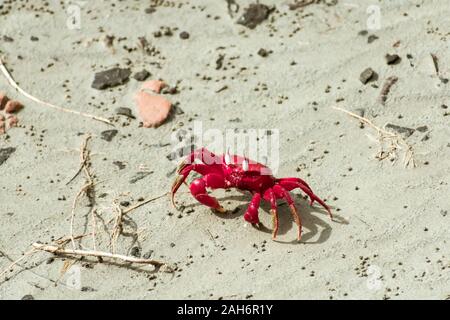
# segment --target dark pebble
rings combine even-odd
[[[116,114],[121,115],[134,119],[136,117],[132,114],[132,110],[129,108],[124,107],[120,107],[116,109]]]
[[[130,202],[125,200],[126,201],[122,201],[121,200],[120,205],[124,207],[128,207],[130,204]]]
[[[21,300],[35,300],[33,296],[31,295],[26,295],[22,297]]]
[[[263,4],[255,3],[251,4],[246,8],[244,14],[238,19],[237,23],[245,26],[250,29],[254,29],[258,25],[268,18],[273,9]]]
[[[91,87],[98,90],[102,90],[113,87],[121,85],[128,81],[131,73],[130,69],[116,67],[108,70],[96,73],[94,80]]]
[[[406,138],[412,135],[415,131],[416,130],[412,128],[404,127],[388,123],[385,127],[389,129],[391,129],[405,136],[405,138]]]
[[[375,41],[375,40],[379,39],[379,37],[375,35],[370,35],[368,38],[368,42],[369,44]]]
[[[371,68],[366,68],[360,75],[360,80],[363,84],[367,84],[369,82],[373,80],[376,80],[377,75],[375,71]]]
[[[152,250],[150,250],[144,254],[143,257],[145,259],[150,259],[154,251]]]
[[[141,248],[140,248],[136,246],[132,248],[130,253],[132,257],[133,256],[137,258],[140,258],[141,256]]]
[[[0,149],[0,165],[2,165],[11,155],[13,153],[16,151],[16,148],[12,147],[6,147],[8,148],[4,148]]]
[[[188,32],[184,31],[180,33],[179,36],[180,38],[184,40],[189,39],[190,35]]]
[[[118,131],[119,130],[113,129],[109,130],[106,130],[102,132],[101,133],[101,139],[102,139],[108,142],[111,142],[113,138],[117,135]]]
[[[267,50],[262,48],[256,53],[260,56],[262,57],[266,57],[272,52],[271,50]]]
[[[145,81],[151,74],[147,70],[143,70],[138,72],[133,75],[133,78],[138,81]]]
[[[119,169],[120,170],[124,169],[126,166],[122,161],[114,161],[113,164],[117,166]]]
[[[391,65],[398,64],[401,60],[400,56],[396,54],[386,54],[385,58],[388,65]]]
[[[14,39],[6,35],[4,35],[2,39],[3,39],[4,42],[13,42],[14,40]]]
[[[422,133],[426,132],[427,130],[428,132],[428,128],[425,124],[424,126],[417,127],[416,130]]]

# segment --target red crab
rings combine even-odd
[[[215,155],[204,147],[193,152],[182,161],[177,170],[178,176],[173,184],[171,192],[173,205],[175,206],[174,199],[175,194],[179,188],[185,181],[191,171],[197,172],[203,176],[194,180],[190,185],[190,190],[193,196],[201,203],[221,213],[225,213],[224,208],[218,203],[217,199],[208,195],[206,188],[216,189],[221,188],[225,189],[234,188],[250,191],[253,197],[244,215],[245,220],[255,226],[260,227],[258,214],[261,198],[269,202],[271,206],[271,212],[273,219],[273,240],[277,237],[278,225],[277,199],[283,199],[288,203],[294,220],[298,227],[298,240],[301,240],[302,223],[289,192],[297,187],[309,196],[311,205],[316,201],[324,207],[332,218],[330,208],[317,196],[313,192],[307,183],[299,178],[275,178],[268,167],[262,164],[252,161],[245,157],[229,154]],[[196,159],[203,163],[193,163]]]

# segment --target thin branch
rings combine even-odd
[[[116,259],[131,263],[143,264],[152,265],[156,267],[160,267],[166,264],[165,263],[155,260],[139,258],[123,255],[100,251],[89,250],[85,250],[67,249],[52,245],[47,245],[39,243],[33,243],[33,248],[37,250],[41,250],[55,254],[65,255],[84,256],[90,256],[104,258]]]
[[[93,187],[93,180],[91,175],[87,167],[87,163],[89,158],[89,152],[87,149],[87,145],[92,135],[87,135],[84,140],[80,150],[80,165],[85,174],[85,178],[87,179],[87,183],[80,189],[76,195],[72,204],[71,212],[70,229],[70,235],[73,249],[76,249],[76,245],[75,241],[73,237],[74,232],[74,228],[75,212],[78,201],[82,194],[84,193],[87,195],[89,194],[89,190]]]
[[[30,255],[36,252],[36,249],[31,249],[31,250],[23,254],[23,256],[18,259],[14,261],[6,268],[1,272],[0,273],[0,277],[1,277],[7,272],[19,263]]]
[[[125,215],[138,208],[146,204],[154,201],[164,197],[165,196],[166,196],[170,193],[168,192],[158,196],[147,199],[132,206],[123,211],[123,215]]]
[[[333,109],[343,112],[355,118],[368,125],[377,131],[378,135],[378,140],[380,144],[380,150],[376,156],[379,160],[383,160],[389,157],[395,160],[396,158],[398,148],[399,149],[406,149],[404,152],[404,161],[403,165],[406,167],[416,167],[416,163],[414,157],[414,151],[411,145],[408,144],[402,137],[397,134],[388,131],[376,125],[368,119],[349,111],[339,107],[332,106]],[[386,151],[383,147],[383,143],[389,143],[389,149]]]
[[[41,100],[28,93],[19,86],[12,77],[4,64],[2,59],[0,57],[0,69],[12,87],[13,87],[20,93],[29,99],[35,102],[48,107],[52,108],[56,110],[74,114],[92,119],[106,123],[112,125],[111,121],[105,118],[89,114],[82,112],[61,107]]]
[[[115,210],[117,213],[112,231],[111,236],[110,244],[112,253],[116,253],[116,243],[119,236],[122,233],[123,229],[123,212],[120,206],[120,205],[115,202],[114,201],[114,206]]]

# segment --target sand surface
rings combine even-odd
[[[251,196],[237,192],[214,191],[229,213],[222,216],[197,203],[184,185],[175,198],[184,211],[173,210],[168,195],[135,210],[125,219],[124,234],[117,243],[117,253],[155,258],[177,266],[175,273],[145,271],[85,259],[74,263],[41,251],[25,259],[0,279],[0,298],[5,299],[140,299],[448,299],[450,295],[450,129],[450,83],[444,79],[450,78],[450,8],[447,0],[325,1],[290,11],[287,2],[263,0],[266,5],[277,5],[267,20],[251,30],[236,22],[251,1],[237,0],[240,10],[231,17],[225,1],[80,1],[2,1],[0,5],[0,54],[8,70],[23,89],[44,101],[113,120],[114,126],[80,116],[55,110],[30,100],[14,90],[4,76],[0,74],[0,90],[26,105],[18,114],[19,126],[0,136],[0,149],[16,148],[0,166],[0,270],[25,253],[33,242],[51,243],[70,234],[71,207],[76,194],[85,183],[83,172],[67,185],[80,166],[80,148],[87,134],[93,135],[88,145],[95,192],[93,208],[85,196],[77,203],[74,234],[83,234],[92,231],[92,207],[97,213],[97,247],[109,251],[109,239],[102,234],[113,226],[106,222],[114,216],[114,202],[124,205],[169,192],[177,163],[166,158],[174,149],[172,133],[201,121],[204,129],[252,129],[279,130],[279,177],[302,176],[333,209],[335,222],[318,206],[310,207],[297,190],[294,197],[305,226],[301,243],[296,242],[296,227],[285,204],[280,206],[280,230],[277,241],[272,241],[270,232],[257,231],[242,220]],[[137,115],[133,98],[142,83],[131,78],[127,83],[105,91],[91,88],[95,73],[115,66],[130,68],[133,74],[146,68],[152,75],[149,79],[162,79],[179,92],[163,95],[176,106],[176,112],[159,128],[140,128],[138,120],[115,114],[118,107],[128,107]],[[427,126],[426,130],[416,130],[404,140],[413,149],[416,168],[404,168],[402,146],[396,162],[375,159],[379,145],[376,130],[331,107],[335,106],[361,114],[381,128],[387,123],[410,128]],[[379,31],[367,27],[373,2],[380,7]],[[398,77],[383,106],[378,97],[387,78]],[[360,82],[360,73],[370,66],[379,76],[365,85]],[[271,228],[270,206],[264,204],[260,210],[261,221]],[[386,63],[385,54],[398,54],[402,61],[391,66]],[[103,131],[115,129],[119,132],[108,142]],[[92,236],[80,241],[84,248],[93,248]],[[147,54],[139,45],[139,36],[148,40]],[[264,58],[257,53],[261,48],[271,52]],[[182,31],[189,32],[189,39],[179,38]],[[78,7],[80,21],[72,22]],[[115,36],[109,47],[107,36]],[[222,67],[216,61],[223,55]],[[161,37],[153,34],[162,28]]]

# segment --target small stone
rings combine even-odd
[[[171,248],[175,247],[175,243],[170,243],[170,247],[173,247]]]
[[[39,41],[39,38],[35,36],[31,36],[30,40],[36,42],[34,41]]]
[[[0,149],[0,165],[1,165],[8,160],[8,159],[11,155],[13,153],[16,151],[16,148],[12,147],[6,147],[8,148],[4,148]]]
[[[150,259],[154,251],[152,250],[150,250],[144,254],[143,257],[145,259]]]
[[[379,37],[375,35],[370,35],[368,38],[368,42],[369,44],[375,41],[375,40],[379,39]]]
[[[270,52],[268,50],[261,48],[257,53],[258,55],[262,57],[266,57],[268,56]]]
[[[82,292],[95,292],[96,290],[94,288],[86,286],[83,286],[81,289]]]
[[[426,132],[427,130],[428,132],[428,126],[424,125],[424,126],[417,127],[416,130],[422,133]]]
[[[6,35],[5,34],[2,38],[3,41],[6,42],[13,42],[14,40],[14,39]]]
[[[131,73],[130,69],[124,69],[116,67],[108,70],[96,73],[94,80],[91,87],[98,90],[102,90],[120,85],[126,83],[129,79]]]
[[[141,256],[141,248],[140,248],[136,246],[131,249],[130,255],[136,257],[136,258],[140,258]]]
[[[184,31],[180,33],[179,36],[180,38],[184,40],[189,39],[190,35],[188,32]]]
[[[121,200],[120,205],[124,207],[128,207],[130,204],[130,202],[125,200],[123,201],[122,202]]]
[[[116,109],[116,114],[125,116],[130,118],[135,119],[135,117],[132,113],[132,110],[129,108],[124,107],[120,107]]]
[[[145,81],[151,74],[147,70],[143,70],[138,72],[133,75],[133,78],[138,81]]]
[[[117,166],[119,170],[123,170],[126,166],[122,161],[114,161],[113,164]]]
[[[415,129],[406,127],[404,127],[388,123],[385,127],[389,129],[391,129],[401,134],[406,138],[412,135],[415,131]]]
[[[35,300],[33,296],[29,294],[24,296],[20,299],[23,300]]]
[[[162,96],[152,95],[147,93],[143,91],[141,91],[136,94],[135,98],[135,102],[138,108],[138,112],[139,116],[143,123],[143,126],[147,128],[150,127],[157,127],[165,121],[169,115],[172,106],[171,102]]]
[[[398,64],[401,60],[400,56],[396,54],[386,54],[385,58],[388,65],[391,65]]]
[[[118,131],[119,130],[112,129],[110,130],[106,130],[102,132],[101,133],[101,139],[102,139],[108,142],[111,142],[113,138],[117,135]]]
[[[375,71],[371,68],[366,68],[360,75],[360,81],[364,84],[366,84],[371,81],[375,79],[377,75]]]
[[[153,7],[148,7],[150,8],[147,8],[143,11],[147,14],[150,14],[156,12],[156,9]]]
[[[250,4],[248,8],[246,8],[244,14],[238,19],[237,23],[245,26],[250,29],[254,29],[258,25],[268,18],[268,17],[273,10],[266,5],[257,3],[252,3],[254,4]]]

